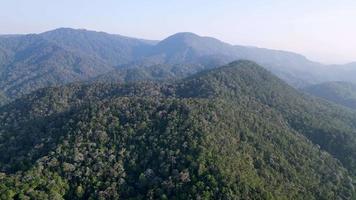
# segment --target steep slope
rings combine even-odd
[[[355,175],[356,164],[355,160],[356,156],[356,117],[355,113],[331,103],[326,102],[304,95],[275,77],[270,73],[265,70],[261,69],[253,63],[248,61],[241,61],[233,63],[226,67],[224,71],[218,69],[206,73],[208,78],[204,77],[198,79],[192,78],[192,83],[187,83],[196,85],[197,80],[202,87],[193,86],[194,90],[184,90],[183,93],[188,94],[207,94],[209,91],[211,95],[216,94],[234,99],[239,98],[240,93],[246,94],[278,112],[282,115],[291,128],[299,132],[316,144],[336,157]],[[236,66],[244,66],[239,68],[236,71]]]
[[[43,89],[22,98],[0,109],[0,168],[4,173],[0,175],[0,192],[4,198],[45,198],[85,199],[92,198],[115,199],[316,199],[351,199],[355,197],[355,189],[350,174],[354,173],[354,166],[348,162],[355,159],[355,155],[345,150],[352,150],[356,143],[351,141],[354,136],[356,115],[341,108],[304,96],[252,62],[240,61],[227,66],[198,74],[184,80],[169,84],[146,83],[121,85],[96,83],[88,85],[74,84],[63,87]],[[338,141],[348,145],[336,152],[332,145],[341,135],[347,139]],[[340,162],[331,155],[340,158],[338,153],[344,153],[347,160]],[[339,121],[333,121],[328,117],[337,115]],[[318,140],[314,139],[316,132],[322,133]],[[321,124],[330,124],[323,129],[319,129]],[[320,144],[321,149],[310,141]],[[320,117],[321,110],[324,116]]]
[[[324,83],[310,86],[303,89],[303,91],[304,91],[318,97],[320,97],[335,103],[341,105],[354,109],[356,109],[356,85],[352,83],[346,82],[328,82]]]

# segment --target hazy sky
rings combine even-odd
[[[314,60],[326,63],[342,63],[356,61],[356,0],[0,0],[0,34],[17,33],[36,33],[60,27],[84,28],[150,39],[162,39],[176,32],[194,32],[201,35],[212,36],[229,43],[295,51],[301,53]]]

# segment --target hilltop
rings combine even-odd
[[[0,108],[0,151],[0,170],[5,173],[1,175],[0,193],[6,198],[29,198],[85,199],[98,197],[109,199],[148,199],[325,199],[351,199],[355,197],[354,187],[356,136],[355,113],[318,99],[302,94],[257,64],[249,61],[238,61],[225,66],[205,71],[172,83],[159,83],[151,82],[124,84],[105,83],[75,84],[38,90]]]

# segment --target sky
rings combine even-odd
[[[178,32],[192,32],[205,36],[211,36],[232,44],[253,46],[292,51],[302,54],[313,60],[329,64],[333,63],[338,64],[356,61],[356,0],[350,0],[0,0],[0,34],[38,33],[61,27],[80,28],[118,34],[140,38],[161,40],[168,36]]]

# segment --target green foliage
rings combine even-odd
[[[199,64],[161,64],[149,65],[145,64],[132,64],[109,72],[94,78],[89,82],[113,83],[129,83],[141,81],[150,81],[175,80],[186,77],[190,75],[194,74],[206,68],[206,66]]]
[[[66,199],[351,199],[355,198],[354,178],[355,171],[355,113],[301,94],[252,62],[240,61],[224,67],[204,72],[174,83],[105,84],[101,83],[67,85],[62,87],[39,90],[0,108],[0,168],[2,172],[0,186],[1,198]]]
[[[57,173],[48,171],[48,170],[43,168],[43,166],[37,166],[25,172],[19,172],[13,175],[6,176],[5,174],[0,174],[0,199],[53,199],[57,200],[64,199],[63,196],[67,193],[68,187],[68,183],[60,177]]]
[[[354,174],[356,174],[356,113],[330,103],[302,94],[275,77],[270,73],[251,62],[247,61],[240,61],[222,68],[204,72],[196,77],[188,78],[186,83],[187,87],[180,87],[179,92],[183,95],[191,95],[199,97],[205,97],[220,96],[235,101],[245,95],[247,95],[249,99],[253,99],[267,106],[281,114],[288,126],[303,135],[316,144],[333,155],[338,159]],[[195,88],[190,91],[189,88]]]

